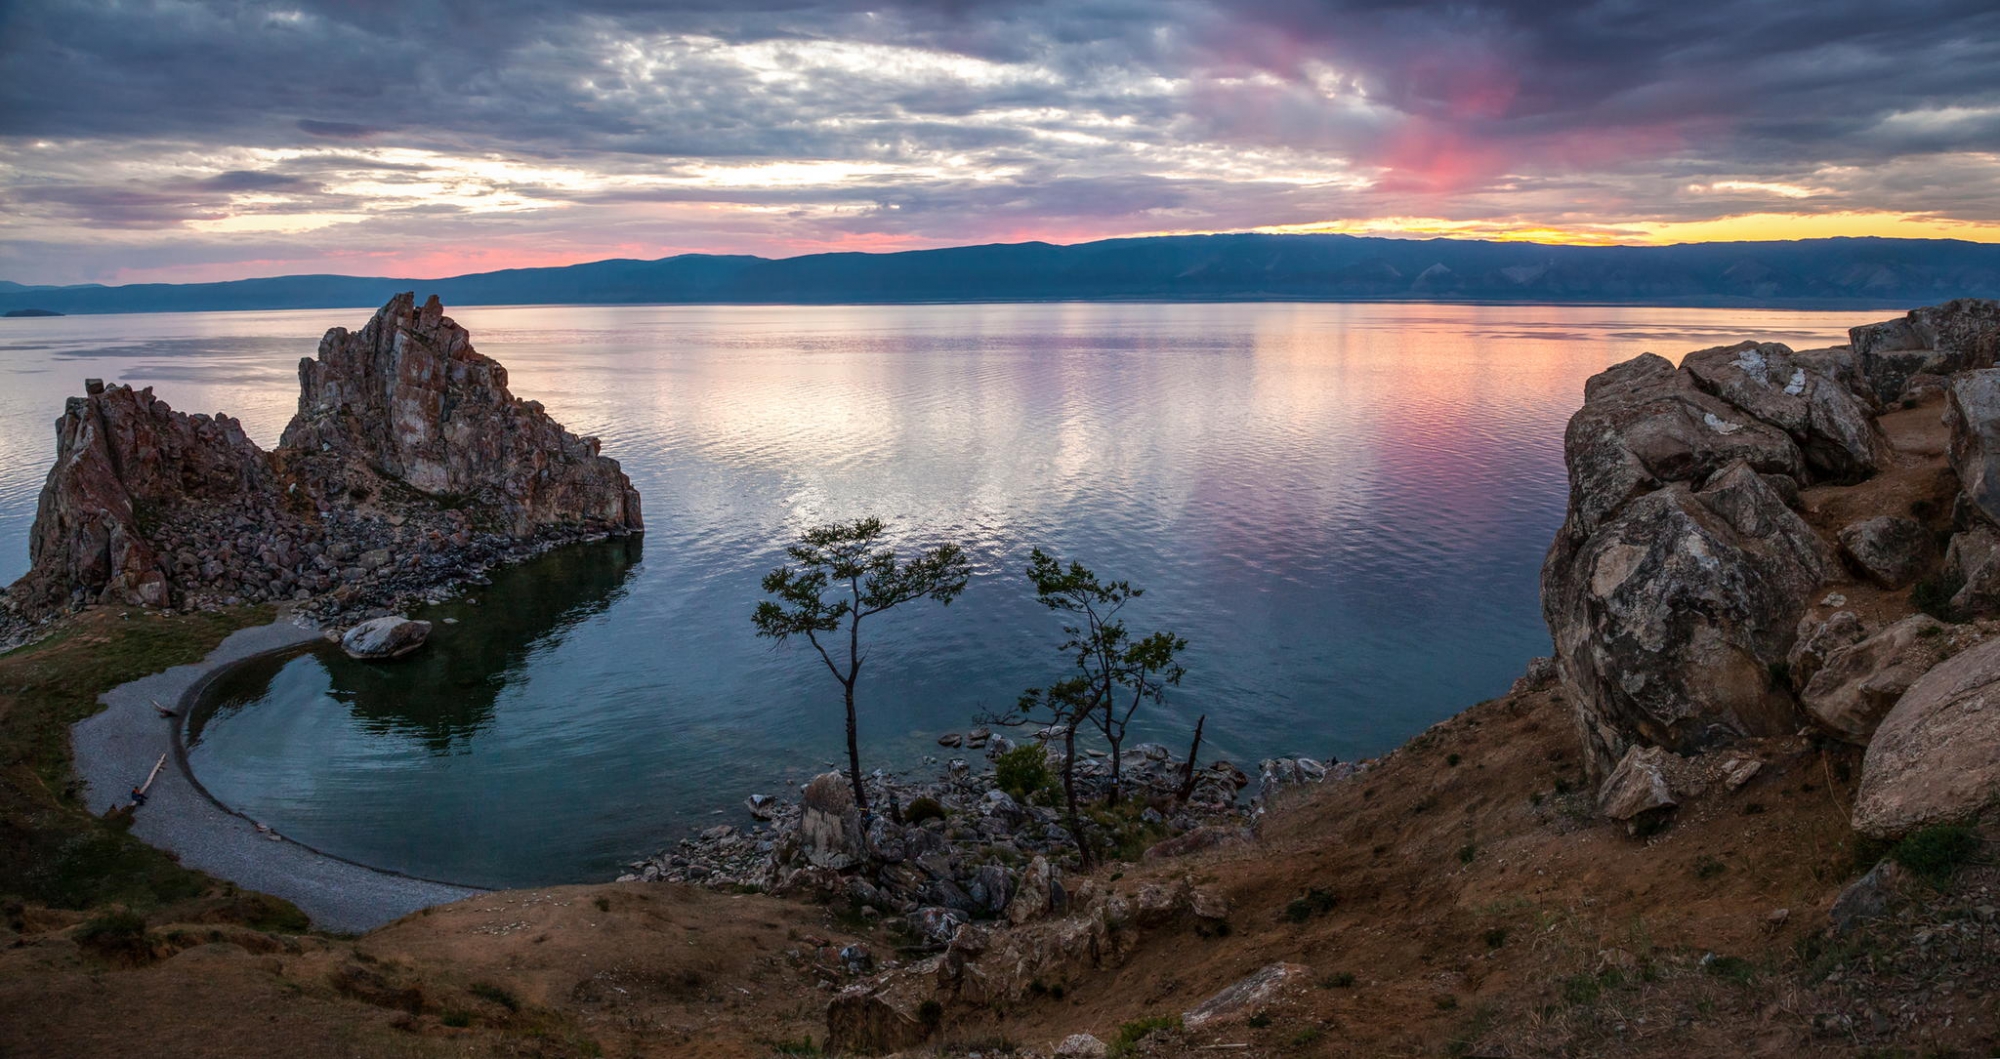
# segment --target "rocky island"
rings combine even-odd
[[[32,567],[3,597],[14,640],[39,623],[84,605],[100,603],[186,611],[243,603],[290,600],[323,620],[378,616],[408,602],[432,596],[493,563],[516,560],[565,542],[643,530],[639,495],[615,460],[601,455],[598,440],[569,433],[538,404],[510,394],[505,367],[480,353],[434,297],[419,307],[408,292],[391,299],[361,330],[329,329],[314,358],[301,360],[299,405],[277,448],[267,452],[251,441],[235,418],[176,412],[150,391],[91,380],[57,421],[58,455],[39,499],[30,548]]]

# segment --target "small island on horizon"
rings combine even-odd
[[[27,318],[60,317],[68,314],[52,310],[36,308],[17,308],[0,313],[0,317],[11,318]]]

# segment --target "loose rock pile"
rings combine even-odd
[[[744,887],[783,893],[813,893],[845,902],[865,915],[902,917],[913,937],[940,947],[967,921],[1006,919],[1019,923],[1066,906],[1062,869],[1076,867],[1075,846],[1058,799],[1046,794],[1019,799],[998,787],[996,771],[953,757],[929,781],[915,781],[877,770],[864,783],[873,813],[859,813],[846,776],[829,772],[811,781],[794,803],[758,794],[745,803],[751,825],[718,824],[678,842],[675,847],[633,865],[619,880],[689,882],[720,888]],[[1192,794],[1183,804],[1174,797],[1185,780],[1185,764],[1159,744],[1143,744],[1124,752],[1121,791],[1137,812],[1133,827],[1154,841],[1147,857],[1177,856],[1248,839],[1259,815],[1288,787],[1356,776],[1367,764],[1325,764],[1306,757],[1262,761],[1256,781],[1225,760],[1197,770]],[[1079,799],[1095,802],[1110,791],[1109,760],[1092,758],[1077,763]],[[989,759],[1011,748],[1004,737],[985,738]],[[927,800],[940,811],[922,820],[904,815]]]

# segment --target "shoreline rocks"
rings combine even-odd
[[[247,603],[289,601],[321,621],[379,616],[407,603],[439,600],[492,565],[524,559],[561,544],[644,531],[638,495],[615,461],[601,456],[597,440],[569,434],[540,407],[507,392],[505,368],[480,354],[433,297],[420,308],[404,293],[382,307],[359,334],[333,328],[322,341],[318,358],[302,361],[300,406],[279,447],[267,453],[248,439],[236,419],[177,412],[147,390],[89,381],[85,396],[70,399],[57,425],[58,455],[42,490],[31,538],[31,570],[6,591],[0,618],[0,643],[22,638],[35,627],[85,605],[111,604],[191,611]]]
[[[403,657],[425,645],[433,625],[426,621],[414,621],[397,614],[365,621],[349,629],[340,639],[341,648],[349,657],[361,660],[387,660]]]

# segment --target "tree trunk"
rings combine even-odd
[[[1110,747],[1111,761],[1111,784],[1107,802],[1110,806],[1119,805],[1122,787],[1122,776],[1121,751],[1123,732],[1114,738],[1107,732],[1107,741]]]
[[[1205,717],[1204,713],[1198,720],[1184,769],[1183,781],[1176,795],[1176,800],[1184,805],[1192,795],[1195,783],[1196,760],[1201,742]]]
[[[858,810],[865,814],[869,809],[863,784],[858,752],[858,737],[853,685],[848,683],[845,688],[846,733],[849,762],[849,774]]]
[[[1083,869],[1087,870],[1092,866],[1093,858],[1080,819],[1074,783],[1075,753],[1075,722],[1066,726],[1063,779],[1070,829],[1077,844]]]

